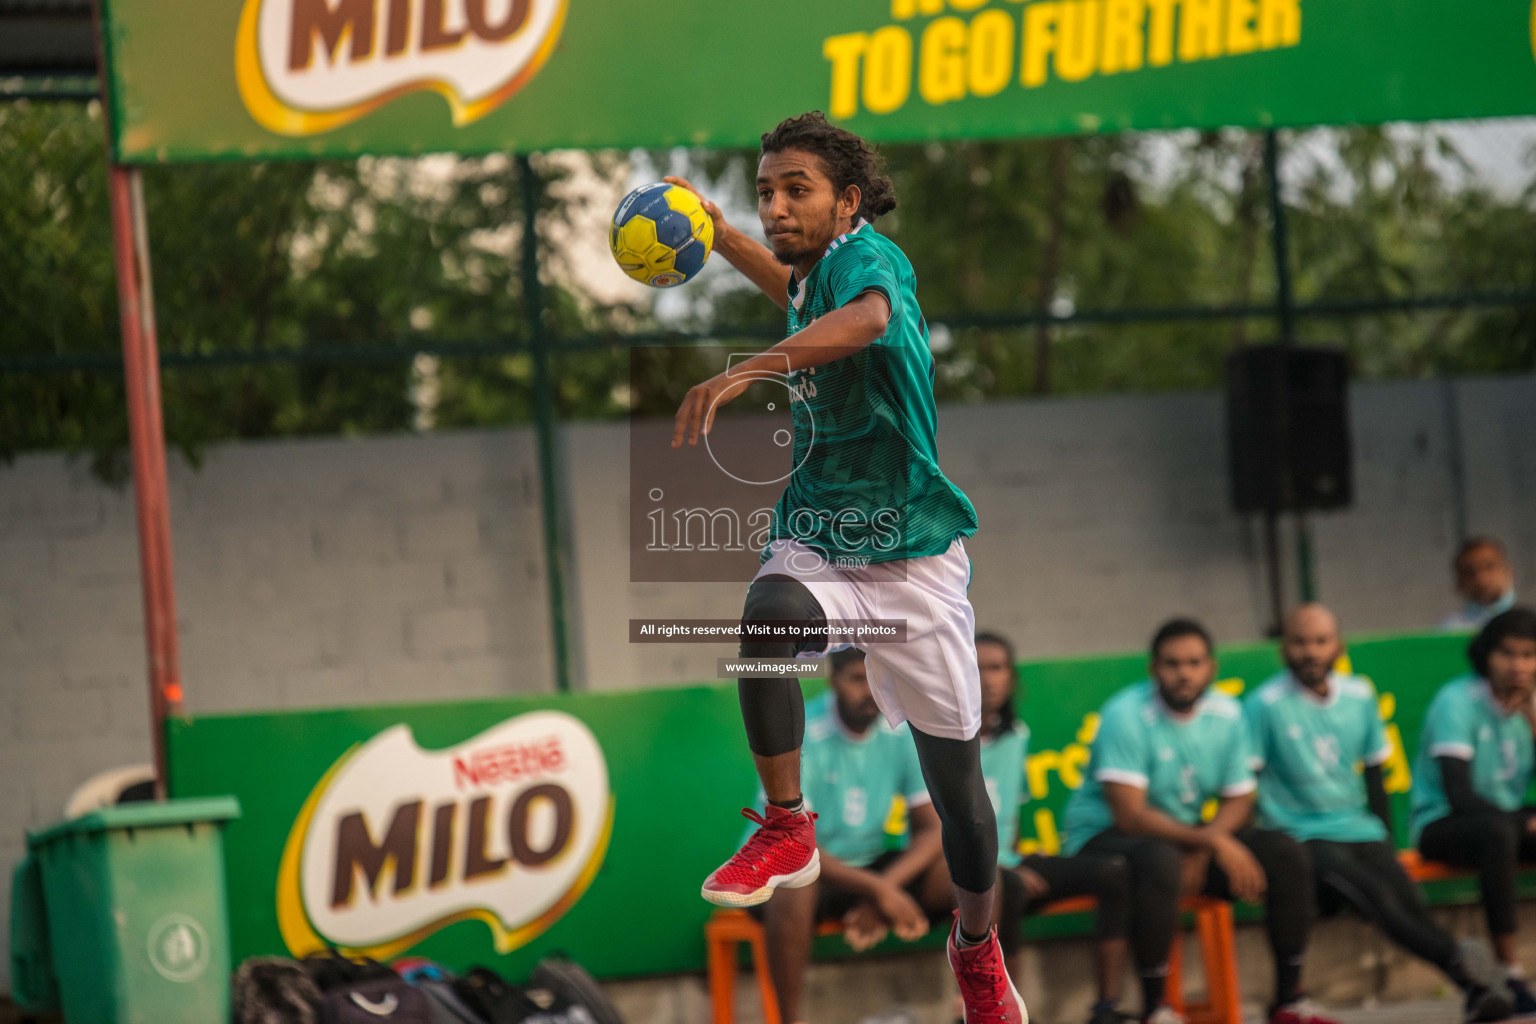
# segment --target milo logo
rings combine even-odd
[[[614,812],[605,759],[595,738],[582,722],[561,712],[540,711],[511,718],[456,746],[435,752],[421,749],[407,725],[392,726],[342,756],[316,785],[291,828],[279,870],[277,915],[285,943],[296,957],[333,945],[354,955],[392,957],[453,922],[472,919],[485,922],[498,954],[530,942],[562,916],[589,886],[606,852]]]
[[[447,103],[455,126],[476,121],[503,103],[531,79],[551,53],[563,27],[567,0],[245,0],[236,40],[236,77],[242,101],[255,120],[271,131],[290,136],[311,135],[341,127],[407,92],[435,90]]]

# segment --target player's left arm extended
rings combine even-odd
[[[849,302],[821,317],[794,335],[690,389],[676,414],[672,448],[680,447],[686,434],[689,445],[697,445],[699,433],[709,434],[718,407],[743,393],[749,385],[766,374],[780,374],[826,364],[861,351],[885,335],[891,315],[890,305],[882,292],[868,289]]]
[[[909,809],[911,840],[907,849],[889,865],[883,874],[892,884],[903,888],[927,871],[942,855],[942,828],[938,814],[930,802]]]

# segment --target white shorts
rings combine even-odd
[[[975,644],[975,614],[966,594],[972,567],[959,536],[943,554],[851,567],[835,566],[795,538],[770,541],[769,556],[753,579],[776,573],[794,578],[811,590],[829,622],[852,623],[877,619],[906,621],[906,642],[871,642],[862,646],[872,695],[892,727],[905,721],[929,736],[965,740],[977,735],[981,722],[981,692]],[[801,657],[821,657],[834,650],[859,644],[834,642],[822,650],[802,652]]]

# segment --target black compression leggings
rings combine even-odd
[[[916,744],[924,778],[935,809],[941,820],[943,849],[952,880],[961,889],[978,894],[990,891],[996,880],[999,839],[994,808],[987,792],[981,766],[979,737],[963,740],[934,737],[911,727],[910,732]]]
[[[1461,966],[1455,940],[1432,920],[1421,892],[1401,867],[1394,848],[1389,842],[1347,843],[1313,840],[1306,843],[1311,852],[1325,909],[1331,910],[1340,899],[1353,907],[1360,916],[1377,925],[1389,938],[1413,954],[1438,967],[1459,986],[1467,989],[1469,982]]]
[[[819,651],[826,647],[826,633],[814,634],[815,626],[825,627],[825,613],[806,585],[788,575],[768,574],[754,581],[749,588],[742,617],[743,635],[738,654],[743,658],[790,658],[806,650]],[[749,745],[757,756],[774,757],[800,749],[804,732],[804,706],[799,678],[791,676],[765,676],[738,679],[738,694]],[[749,639],[745,627],[750,623],[791,623],[810,627],[801,641]]]
[[[1516,878],[1519,863],[1536,861],[1536,837],[1528,829],[1528,823],[1536,814],[1536,808],[1523,808],[1510,813],[1452,814],[1425,825],[1419,841],[1419,849],[1426,859],[1478,870],[1489,933],[1495,937],[1512,935],[1517,932],[1516,903]]]
[[[985,787],[979,756],[980,739],[956,740],[931,736],[912,729],[925,781],[941,822],[946,860],[954,883],[969,892],[986,893],[995,882],[998,842],[995,814]],[[792,622],[803,627],[803,638],[797,641],[749,639],[744,635],[739,651],[740,658],[793,657],[805,651],[820,651],[826,647],[825,613],[809,589],[789,575],[771,574],[759,578],[749,588],[741,622]],[[798,750],[804,739],[804,708],[799,679],[791,677],[742,677],[738,682],[738,695],[750,749],[760,757],[772,757]]]
[[[1180,847],[1169,841],[1110,829],[1091,838],[1081,851],[1080,856],[1122,856],[1130,871],[1132,950],[1138,972],[1144,976],[1166,974],[1175,929],[1178,925],[1183,853]],[[1276,966],[1276,1001],[1281,1004],[1292,999],[1308,936],[1314,903],[1313,875],[1305,847],[1282,833],[1249,827],[1235,833],[1235,837],[1252,852],[1267,877],[1265,923]],[[1226,873],[1212,861],[1202,894],[1226,900],[1233,899]]]

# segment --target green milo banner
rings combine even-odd
[[[174,797],[235,794],[244,813],[227,827],[225,842],[233,955],[303,954],[330,946],[384,958],[419,954],[458,968],[487,963],[516,978],[551,951],[564,951],[602,977],[700,969],[704,958],[702,926],[712,908],[699,897],[699,884],[742,838],[747,824],[737,813],[754,799],[756,786],[732,683],[721,686],[199,718],[172,722],[169,733],[170,784]],[[1058,818],[1068,792],[1080,784],[1102,701],[1145,674],[1143,656],[1126,656],[1024,663],[1020,712],[1033,731],[1023,823],[1025,849],[1056,852]],[[1386,772],[1400,827],[1406,823],[1410,766],[1424,710],[1441,683],[1466,671],[1464,636],[1363,639],[1350,647],[1351,667],[1374,681],[1395,750]],[[1279,666],[1272,644],[1223,649],[1219,686],[1238,695],[1272,675]]]
[[[666,4],[606,0],[102,0],[117,158],[136,162],[585,147],[744,146],[786,115],[817,107],[857,131],[879,140],[928,140],[1192,127],[1292,125],[1536,114],[1536,13],[1531,0],[837,0],[675,0]]]

